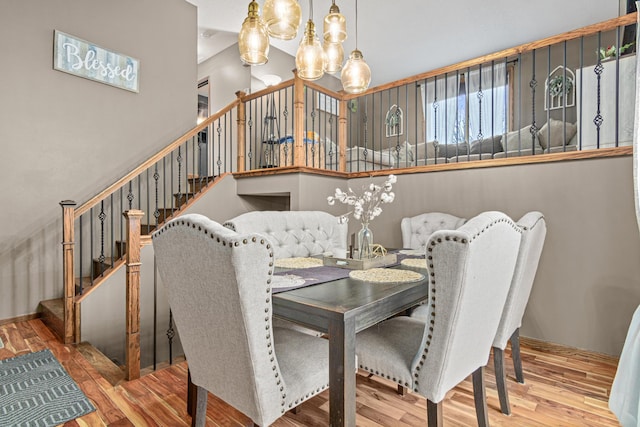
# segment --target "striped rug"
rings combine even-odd
[[[19,427],[44,427],[55,426],[91,412],[96,409],[53,355],[49,349],[32,353],[0,361],[0,424]]]

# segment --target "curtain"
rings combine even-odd
[[[469,127],[470,141],[482,138],[486,139],[494,135],[500,135],[506,133],[507,119],[507,97],[506,64],[503,62],[492,65],[488,64],[468,72],[468,83]]]
[[[618,368],[612,385],[609,402],[609,407],[624,427],[640,426],[640,305],[636,310],[631,322],[618,364]],[[640,228],[640,184],[639,180],[640,160],[640,84],[636,84],[635,113],[635,122],[633,144],[633,174],[636,215]],[[636,78],[640,78],[640,55],[636,55]],[[640,40],[636,32],[636,46]],[[636,2],[636,6],[640,8],[640,2]],[[637,23],[640,25],[640,18]]]
[[[460,120],[464,120],[465,114],[464,105],[461,109],[458,104],[459,86],[463,78],[464,74],[452,74],[445,77],[438,77],[431,79],[420,85],[423,107],[423,113],[426,126],[426,141],[437,141],[441,144],[453,144],[464,141],[464,133],[460,136],[459,127]]]

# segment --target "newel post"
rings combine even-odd
[[[238,91],[235,93],[240,102],[239,102],[237,109],[237,171],[241,172],[245,171],[245,157],[246,135],[246,105],[243,99],[246,94],[242,91]]]
[[[74,212],[76,203],[70,200],[65,200],[60,203],[63,213],[62,235],[63,255],[63,276],[64,298],[63,302],[64,334],[63,340],[66,345],[75,342],[75,321],[76,317],[74,308],[75,288],[74,255],[74,222],[75,216]]]
[[[126,219],[126,334],[126,374],[127,380],[132,380],[140,377],[140,277],[141,256],[140,225],[141,219],[144,215],[144,212],[139,210],[128,210],[123,213]]]
[[[338,132],[338,170],[342,172],[346,172],[346,160],[347,138],[347,109],[348,101],[341,99],[339,102]]]
[[[294,133],[294,137],[293,166],[306,166],[304,143],[304,123],[305,119],[304,102],[304,82],[298,75],[297,71],[294,70]]]

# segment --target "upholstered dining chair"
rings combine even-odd
[[[504,414],[511,414],[504,367],[504,351],[509,341],[511,342],[511,350],[516,379],[520,383],[524,383],[524,379],[520,354],[519,333],[524,313],[530,294],[542,251],[546,235],[546,223],[543,215],[539,212],[533,211],[524,215],[517,223],[522,228],[522,237],[515,269],[510,288],[493,344],[494,363],[497,387],[501,409]]]
[[[268,426],[287,411],[328,387],[328,344],[326,340],[288,329],[272,328],[271,285],[274,259],[273,248],[266,237],[255,233],[239,234],[201,215],[191,214],[174,219],[153,234],[153,244],[160,278],[167,290],[169,302],[188,363],[192,381],[197,388],[196,409],[193,415],[196,426],[205,426],[207,391],[211,392],[249,417],[257,425]]]
[[[406,217],[401,220],[401,229],[403,244],[403,248],[410,249],[419,249],[424,248],[429,238],[435,231],[444,230],[453,230],[458,228],[466,222],[466,218],[461,218],[450,214],[438,212],[430,212],[411,217]]]
[[[428,426],[442,426],[442,402],[447,392],[472,374],[478,425],[488,425],[483,375],[483,369],[487,362],[512,278],[521,237],[520,228],[504,214],[497,212],[485,212],[473,218],[458,229],[437,231],[430,237],[426,247],[427,271],[430,279],[428,305],[430,312],[427,322],[406,316],[398,316],[360,332],[356,338],[356,351],[360,368],[391,380],[420,394],[427,399]]]

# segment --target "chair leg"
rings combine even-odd
[[[503,414],[511,415],[507,386],[506,385],[506,378],[504,366],[504,350],[493,346],[494,361],[494,365],[497,390],[498,392],[501,410]]]
[[[439,427],[443,426],[442,405],[442,401],[437,403],[432,402],[432,401],[427,399],[427,413],[428,427]]]
[[[515,330],[510,339],[511,343],[512,355],[516,379],[520,383],[524,384],[524,378],[523,374],[521,356],[520,351],[519,328]]]
[[[486,399],[486,394],[484,380],[484,367],[481,367],[472,373],[474,396],[474,400],[476,411],[478,426],[481,427],[489,427],[488,417]]]
[[[192,417],[191,427],[205,427],[206,423],[206,418],[207,400],[208,394],[207,390],[202,387],[198,386],[194,391],[196,403]]]
[[[397,388],[397,394],[401,395],[402,396],[406,396],[407,394],[407,388],[401,385],[398,385]]]

